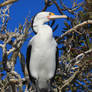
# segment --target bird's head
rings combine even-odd
[[[65,15],[55,15],[54,13],[50,12],[42,12],[38,13],[35,17],[33,22],[33,26],[43,24],[50,21],[51,20],[52,20],[60,18],[67,18],[67,16]]]

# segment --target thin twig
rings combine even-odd
[[[62,15],[63,13],[61,9],[57,3],[56,0],[52,0],[52,1],[56,6],[60,14]]]
[[[83,25],[92,24],[92,20],[88,20],[86,21],[85,21],[75,26],[69,30],[67,31],[58,38],[56,40],[57,42],[63,38],[63,37],[72,32],[73,32],[79,28],[85,26]]]
[[[79,68],[71,77],[63,82],[64,83],[62,87],[60,88],[61,90],[66,86],[70,84],[70,82],[74,81],[73,80],[79,72]]]
[[[13,3],[19,0],[8,0],[0,4],[0,7],[2,7]]]

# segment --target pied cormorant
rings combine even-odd
[[[67,16],[65,15],[55,15],[54,13],[48,12],[41,12],[39,13],[35,16],[35,17],[33,21],[33,29],[36,34],[29,42],[27,49],[27,54],[26,58],[27,66],[31,81],[35,84],[36,90],[36,92],[50,92],[51,88],[50,90],[50,80],[54,77],[56,68],[56,62],[58,62],[56,58],[58,58],[57,55],[57,44],[54,38],[53,39],[53,34],[52,30],[50,26],[44,23],[51,21],[49,20],[51,20],[59,18],[67,18]]]

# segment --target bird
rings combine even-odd
[[[58,47],[57,44],[53,36],[53,32],[52,28],[49,25],[45,24],[51,20],[57,19],[60,18],[67,18],[67,16],[65,15],[55,15],[55,14],[51,12],[43,11],[44,12],[40,12],[33,18],[32,27],[32,28],[35,33],[35,34],[31,39],[28,44],[27,49],[26,59],[27,67],[30,79],[34,85],[36,89],[35,91],[38,92],[51,92],[51,80],[54,78],[56,69],[56,65],[58,61],[58,49],[57,51]]]

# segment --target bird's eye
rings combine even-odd
[[[55,14],[50,12],[49,15],[55,15]]]

